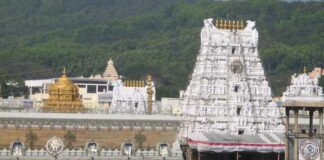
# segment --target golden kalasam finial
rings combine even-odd
[[[136,86],[139,87],[140,87],[140,84],[138,80],[136,80]]]
[[[228,29],[232,30],[231,29],[231,25],[232,23],[229,19],[228,24]]]
[[[227,29],[228,26],[227,23],[228,25],[227,21],[228,20],[225,20],[224,25],[224,29]]]
[[[218,20],[216,18],[215,24],[216,28],[220,27],[218,25]]]
[[[303,71],[304,69],[304,74],[306,74],[307,70],[306,66],[304,66]]]
[[[143,81],[141,81],[141,86],[144,87],[145,86],[145,82]]]
[[[67,68],[63,67],[63,75],[66,75],[66,69]]]
[[[223,24],[223,20],[220,20],[220,29],[223,29],[224,25]]]
[[[239,21],[236,21],[236,30],[240,30],[240,25]]]
[[[239,21],[241,22],[240,25],[240,29],[243,30],[244,28],[244,22],[243,21]]]

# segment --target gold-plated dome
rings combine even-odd
[[[45,111],[60,112],[79,112],[84,110],[79,94],[79,90],[78,86],[73,83],[67,76],[66,74],[65,67],[63,70],[63,74],[55,83],[50,85],[48,93],[49,93],[49,97],[45,104],[43,108]]]

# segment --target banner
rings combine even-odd
[[[320,149],[321,143],[320,139],[299,139],[299,160],[320,160]]]

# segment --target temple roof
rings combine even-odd
[[[67,75],[66,74],[65,69],[64,67],[63,74],[54,84],[52,84],[50,88],[55,90],[56,89],[65,89],[69,90],[70,89],[74,89],[76,87],[73,82],[69,79]]]
[[[117,72],[113,64],[113,62],[111,58],[110,58],[108,62],[107,61],[107,66],[103,74],[103,78],[110,80],[117,80],[118,78],[119,77]]]

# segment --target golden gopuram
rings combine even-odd
[[[63,75],[58,79],[57,79],[55,83],[50,85],[48,93],[49,93],[49,97],[47,101],[45,102],[43,107],[43,111],[50,112],[80,112],[84,111],[84,107],[83,107],[81,99],[80,100],[79,90],[78,86],[73,83],[67,76],[64,67],[63,71]]]

